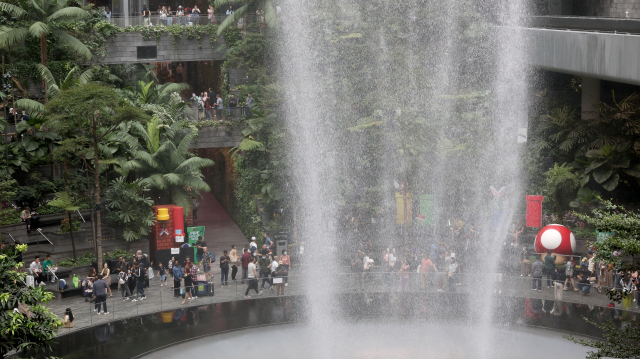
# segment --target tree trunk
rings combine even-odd
[[[77,260],[77,257],[75,243],[73,235],[72,222],[71,211],[66,211],[67,213],[68,218],[69,222],[69,230],[72,246],[73,256],[74,260]]]
[[[96,222],[95,236],[96,244],[96,254],[97,258],[98,268],[102,268],[102,259],[101,236],[101,221],[100,194],[99,171],[99,162],[98,139],[97,126],[95,116],[92,120],[93,131],[94,161],[95,185],[95,201],[97,210],[95,214]]]
[[[47,66],[47,35],[43,35],[40,39],[41,53],[41,63],[43,66]],[[48,100],[48,90],[45,79],[43,77],[42,80],[42,86],[44,90],[45,96],[45,104]]]

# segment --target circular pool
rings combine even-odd
[[[293,359],[302,358],[405,359],[423,358],[438,359],[477,358],[507,359],[544,358],[551,353],[557,358],[582,358],[586,356],[587,349],[565,339],[562,333],[551,330],[521,327],[513,328],[494,328],[490,331],[465,324],[378,320],[362,320],[333,325],[323,331],[308,324],[288,324],[248,329],[215,335],[187,342],[156,351],[141,357],[147,359],[158,359],[183,357],[192,358],[212,356],[230,358],[252,353],[262,358]],[[482,345],[490,340],[496,345]],[[484,336],[489,331],[492,338]]]

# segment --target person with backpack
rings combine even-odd
[[[128,284],[130,272],[126,270],[126,267],[125,269],[118,273],[118,283],[119,289],[122,293],[123,302],[124,301],[129,300],[131,296],[131,292],[129,287]]]
[[[247,275],[248,285],[245,293],[244,298],[250,298],[249,293],[251,289],[255,290],[258,296],[264,292],[258,290],[258,275],[256,269],[255,263],[257,258],[251,258],[251,262],[248,265],[248,271]]]
[[[536,290],[536,281],[537,283],[537,291],[541,291],[542,283],[542,278],[544,267],[544,265],[541,260],[540,256],[536,256],[536,260],[532,265],[532,290]]]
[[[547,254],[545,257],[544,270],[546,274],[547,280],[547,287],[551,289],[551,278],[555,271],[555,266],[556,256],[552,255],[552,251],[548,249]]]
[[[265,282],[269,283],[271,291],[272,289],[273,291],[273,286],[272,282],[270,278],[271,267],[271,263],[270,256],[267,254],[263,254],[265,255],[261,255],[259,262],[260,269],[262,277],[262,282],[261,289],[264,289]]]
[[[166,286],[167,284],[166,272],[164,267],[162,263],[160,262],[159,264],[158,273],[160,280],[161,283],[160,286]]]
[[[276,284],[276,294],[277,296],[282,295],[284,295],[285,287],[285,282],[288,275],[288,267],[281,261],[279,261],[275,272],[274,273],[274,277],[281,278],[282,282]]]
[[[181,281],[184,275],[183,268],[179,265],[179,261],[178,261],[174,259],[172,263],[172,270],[174,282],[174,297],[176,298],[180,295],[180,291]]]
[[[228,253],[227,250],[224,250],[220,261],[221,277],[221,287],[228,286],[228,278],[229,270],[230,258],[227,253]]]

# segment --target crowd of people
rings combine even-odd
[[[208,92],[201,92],[200,95],[193,93],[190,99],[191,103],[199,109],[199,111],[203,111],[207,120],[213,120],[214,116],[218,121],[222,121],[225,117],[225,111],[224,102],[220,95],[214,93],[210,87]],[[249,92],[243,104],[238,100],[234,94],[231,94],[227,102],[226,112],[230,117],[235,118],[245,116],[249,114],[251,109],[255,103],[255,100]]]

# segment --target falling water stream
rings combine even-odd
[[[519,172],[521,150],[517,142],[517,130],[527,124],[527,79],[524,64],[526,45],[517,31],[498,37],[495,26],[517,26],[521,16],[525,14],[524,0],[502,1],[430,1],[284,0],[277,3],[278,9],[281,69],[286,93],[286,116],[292,141],[291,160],[300,216],[299,229],[308,251],[306,291],[309,299],[309,335],[316,339],[312,351],[317,358],[340,357],[331,343],[337,341],[338,307],[350,304],[333,301],[337,290],[342,284],[340,277],[329,273],[345,271],[340,261],[333,261],[335,247],[349,258],[359,237],[343,227],[341,207],[377,207],[372,212],[388,211],[396,205],[396,193],[402,194],[403,186],[417,201],[420,194],[428,194],[432,200],[432,225],[413,232],[380,215],[375,233],[365,234],[379,247],[410,243],[412,247],[428,248],[430,243],[444,241],[442,228],[457,218],[481,228],[478,240],[481,244],[466,255],[466,272],[484,275],[466,311],[475,314],[478,335],[471,337],[477,358],[491,358],[495,352],[492,295],[500,248],[522,197]],[[492,197],[489,186],[505,191],[501,198]],[[408,249],[398,247],[398,257],[402,258]]]

